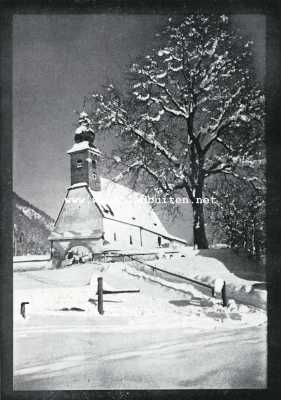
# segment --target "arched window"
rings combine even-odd
[[[79,159],[77,159],[76,164],[77,168],[82,168],[83,164],[83,160]]]
[[[117,239],[117,238],[115,231],[113,237],[114,235],[114,241],[118,240]]]
[[[133,243],[132,235],[130,235],[130,245],[134,244]]]

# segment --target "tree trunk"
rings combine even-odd
[[[193,228],[194,246],[197,246],[198,249],[208,249],[208,243],[205,230],[204,216],[203,205],[202,203],[193,203]]]

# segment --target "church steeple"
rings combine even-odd
[[[89,146],[94,147],[95,134],[93,129],[92,128],[91,120],[86,112],[82,111],[79,116],[78,122],[78,126],[75,132],[75,136],[74,139],[76,143],[79,143],[83,141],[87,141],[89,142]]]
[[[74,141],[75,142],[71,149],[67,152],[70,156],[71,160],[71,185],[86,182],[92,190],[97,191],[101,190],[101,183],[97,164],[97,160],[101,155],[100,151],[96,147],[94,143],[95,137],[95,133],[92,128],[91,121],[87,113],[83,111],[80,114],[78,122],[78,126],[75,132]]]

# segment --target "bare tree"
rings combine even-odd
[[[253,258],[259,263],[265,255],[265,183],[257,179],[253,180],[237,179],[229,176],[225,178],[221,177],[215,180],[208,187],[216,197],[216,203],[211,207],[207,206],[207,220],[211,220],[213,228],[213,238],[228,244],[232,248],[237,250],[241,249],[245,249],[249,257]]]
[[[113,85],[109,85],[103,94],[93,94],[92,98],[94,103],[92,118],[96,126],[111,133],[113,127],[122,139],[123,146],[118,160],[126,166],[116,179],[122,179],[126,174],[137,171],[146,177],[146,182],[151,184],[157,194],[165,195],[180,191],[187,194],[192,204],[194,219],[193,223],[194,243],[200,248],[208,248],[208,243],[205,231],[203,204],[200,200],[204,195],[205,183],[208,178],[217,174],[234,174],[240,162],[247,159],[257,148],[257,144],[261,139],[256,126],[262,123],[264,98],[261,90],[255,82],[251,48],[252,42],[246,40],[233,30],[227,16],[190,15],[180,22],[173,22],[170,18],[166,27],[159,35],[159,47],[141,58],[131,66],[130,92],[123,95]]]

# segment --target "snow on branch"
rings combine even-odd
[[[166,180],[162,181],[157,173],[157,172],[154,171],[149,167],[145,164],[143,162],[141,166],[140,164],[140,168],[141,168],[144,170],[157,182],[158,186],[159,187],[161,188],[163,192],[168,193],[166,192],[171,192],[173,189],[173,185],[169,184],[168,184]]]
[[[222,138],[217,137],[215,140],[223,146],[229,153],[233,153],[234,149],[229,145],[225,143],[222,139]]]
[[[240,104],[239,108],[229,116],[226,118],[227,113],[232,105],[234,101],[239,95],[243,87],[244,86],[239,86],[238,88],[230,97],[225,103],[223,107],[219,116],[214,124],[210,125],[206,128],[202,128],[199,130],[199,134],[204,133],[210,135],[211,137],[209,141],[203,150],[206,153],[209,149],[213,143],[213,142],[217,140],[222,129],[223,128],[238,120],[240,118],[241,114],[244,110],[245,106],[242,104]]]
[[[140,161],[137,161],[127,167],[126,169],[119,173],[116,177],[111,180],[114,182],[119,182],[121,180],[134,169],[138,167],[140,167],[141,163]]]
[[[233,167],[233,165],[229,164],[223,164],[219,167],[221,168],[212,168],[205,170],[205,174],[204,172],[205,177],[216,174],[221,173],[231,172]]]
[[[148,134],[136,125],[139,123],[135,120],[132,122],[130,122],[128,114],[120,105],[116,106],[114,102],[110,99],[106,102],[103,97],[98,97],[99,110],[100,110],[98,115],[99,121],[99,126],[102,128],[109,128],[112,124],[116,124],[125,132],[130,132],[138,137],[161,153],[165,158],[175,166],[178,167],[180,163],[177,157],[156,139],[153,134]],[[146,119],[151,122],[160,120],[162,114],[160,110],[158,115],[153,118],[147,115],[141,115],[141,121]],[[96,98],[96,94],[92,97]]]
[[[179,166],[181,164],[180,163],[176,156],[159,142],[156,139],[149,136],[143,131],[140,129],[133,126],[129,126],[131,127],[128,127],[136,136],[140,138],[145,142],[153,147],[166,157],[168,161],[172,162],[175,166]]]
[[[253,189],[257,192],[265,191],[264,190],[264,184],[261,184],[261,186],[255,185],[255,181],[257,184],[258,182],[261,183],[261,179],[260,179],[257,177],[256,176],[252,177],[243,176],[238,174],[233,171],[225,171],[225,174],[228,174],[239,180],[243,181],[250,184]]]
[[[120,173],[114,178],[113,177],[113,182],[117,182],[121,180],[128,174],[133,170],[138,169],[142,169],[148,173],[156,182],[159,188],[161,188],[164,193],[168,193],[171,192],[176,189],[184,187],[184,182],[178,182],[174,184],[172,184],[168,183],[166,179],[162,176],[163,179],[161,179],[158,172],[154,171],[147,165],[141,161],[137,161],[132,164],[128,166],[125,170]]]
[[[181,116],[185,118],[188,118],[189,114],[188,110],[186,108],[179,104],[175,97],[172,94],[167,87],[165,83],[161,82],[158,81],[157,74],[156,75],[151,71],[147,71],[143,69],[141,69],[141,74],[147,77],[148,79],[147,83],[150,85],[155,86],[163,90],[169,99],[172,104],[177,108],[173,109],[169,107],[163,102],[163,98],[158,98],[158,100],[163,107],[166,111],[171,113],[175,116]],[[145,100],[148,100],[150,96],[148,93],[145,97]],[[162,80],[162,76],[161,74],[161,78]],[[154,96],[154,100],[155,102],[155,98]]]

